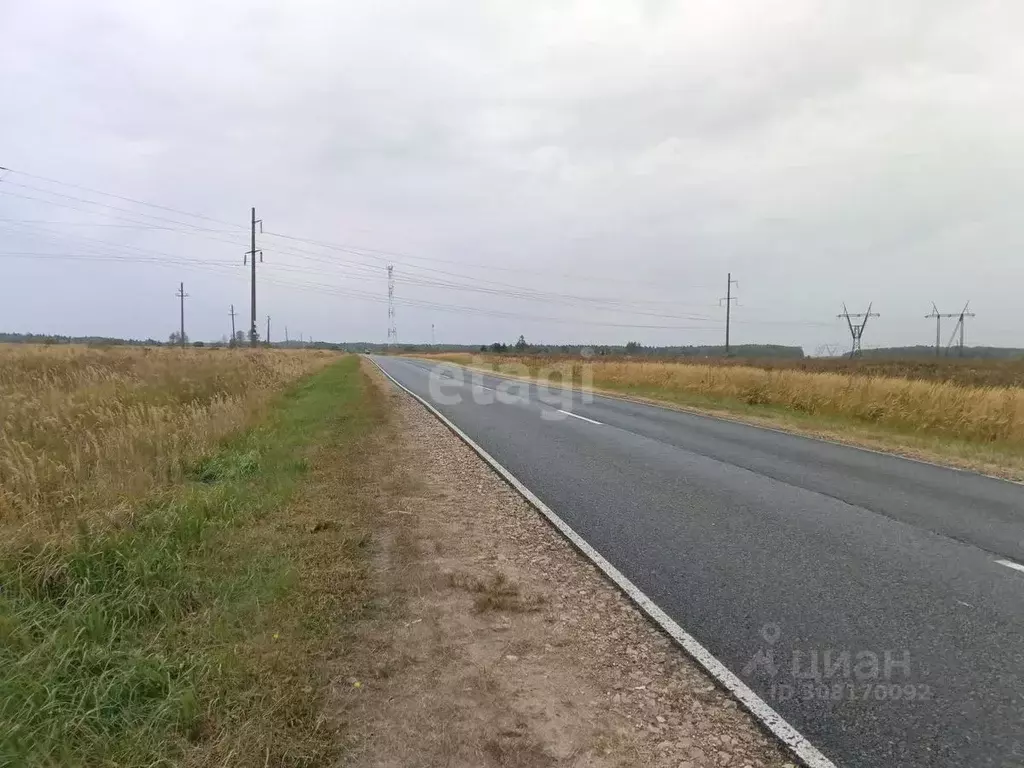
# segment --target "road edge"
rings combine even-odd
[[[649,597],[600,554],[497,460],[426,400],[400,383],[370,356],[366,358],[393,384],[416,400],[477,454],[504,480],[541,514],[580,552],[596,567],[649,618],[741,704],[762,726],[781,742],[808,768],[838,768],[821,752],[699,642],[672,619]]]

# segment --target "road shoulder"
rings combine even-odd
[[[351,739],[351,764],[369,766],[457,765],[474,766],[780,766],[789,760],[772,739],[677,648],[463,443],[407,395],[399,393],[378,377],[389,392],[400,438],[394,443],[396,473],[378,534],[378,616],[363,626],[353,655],[338,663],[327,715],[345,723]]]

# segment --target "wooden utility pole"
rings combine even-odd
[[[251,249],[246,254],[251,260],[251,305],[250,340],[250,346],[256,347],[258,338],[256,314],[256,258],[258,253],[261,262],[262,260],[262,252],[256,250],[256,225],[260,224],[260,230],[262,233],[262,219],[257,219],[256,214],[255,207],[251,208]]]
[[[730,351],[730,337],[731,311],[732,301],[738,301],[738,297],[732,297],[731,292],[731,285],[739,283],[731,278],[731,273],[727,273],[727,296],[720,300],[720,305],[723,300],[726,306],[726,322],[725,345],[725,355],[729,357]]]
[[[179,340],[182,347],[186,345],[184,314],[184,299],[189,295],[184,292],[183,281],[179,286],[179,290],[176,295],[180,298],[180,335]]]

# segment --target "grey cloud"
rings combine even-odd
[[[884,315],[866,337],[869,344],[928,342],[931,330],[921,317],[935,300],[950,306],[973,298],[979,316],[969,335],[978,343],[1016,343],[1013,284],[1024,278],[1014,204],[1023,179],[1019,98],[1024,61],[1012,36],[1024,12],[1006,4],[765,2],[753,4],[416,2],[344,3],[78,3],[52,0],[0,6],[9,43],[0,54],[6,88],[0,107],[0,164],[243,224],[255,203],[271,231],[448,261],[396,260],[401,297],[524,315],[523,320],[399,305],[400,337],[425,340],[433,321],[441,339],[466,342],[513,338],[705,343],[721,338],[718,299],[727,269],[742,278],[736,338],[815,345],[845,339],[834,317],[844,299],[857,307],[873,300]],[[15,296],[0,313],[4,327],[164,336],[174,326],[173,287],[182,277],[194,285],[193,336],[223,334],[227,304],[246,306],[245,273],[134,265],[11,260],[9,274],[57,299],[50,314]],[[384,338],[384,256],[315,252],[368,266],[328,266],[268,237],[260,312],[324,338]],[[613,296],[639,310],[711,317],[698,323],[430,287],[411,279],[455,280],[428,269],[570,295]],[[171,233],[65,228],[60,230],[212,261],[237,263],[246,240],[243,230],[206,238]],[[38,220],[83,215],[0,194],[0,217]],[[331,296],[282,284],[313,281],[368,294],[362,298]],[[5,233],[0,251],[42,249],[46,241]],[[600,326],[597,322],[710,328],[678,331]],[[88,303],[77,290],[88,279],[101,299]],[[564,318],[559,324],[529,320],[536,315]]]

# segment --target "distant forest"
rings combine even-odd
[[[865,358],[880,359],[933,359],[937,357],[934,346],[919,345],[917,346],[864,349],[861,356]],[[965,346],[963,353],[963,358],[980,359],[1019,359],[1024,358],[1024,349],[980,346]],[[955,358],[960,357],[958,349],[954,347],[947,349],[941,349],[941,357]]]
[[[663,358],[712,358],[726,356],[723,345],[646,346],[634,341],[623,345],[591,344],[531,344],[521,337],[516,342],[494,342],[482,345],[428,344],[399,344],[391,346],[380,343],[307,341],[273,342],[271,346],[278,348],[309,348],[359,352],[384,353],[388,352],[411,353],[439,352],[576,355],[652,357]],[[153,339],[126,339],[96,336],[72,336],[0,332],[0,343],[63,344],[79,344],[95,346],[168,346],[170,341]],[[729,357],[753,359],[807,359],[802,346],[743,344],[731,346]],[[863,349],[862,356],[866,359],[935,359],[935,349],[931,346],[918,346]],[[1024,359],[1024,348],[973,346],[964,348],[964,357],[974,359]],[[190,346],[227,347],[226,341],[191,342]],[[942,357],[958,357],[958,349],[942,349]]]
[[[138,346],[158,346],[168,343],[152,339],[140,340],[92,336],[80,337],[74,337],[57,335],[12,333],[0,332],[0,343],[22,343],[51,345],[56,344],[75,344],[117,346],[129,345]]]
[[[77,344],[93,346],[178,346],[177,340],[137,339],[127,339],[97,336],[71,336],[36,334],[10,333],[0,332],[0,343],[21,343],[51,345],[58,344]],[[328,349],[341,350],[350,347],[358,347],[364,345],[347,345],[324,342],[300,342],[295,340],[288,342],[273,342],[271,347]],[[200,347],[226,347],[231,345],[226,340],[206,341],[188,341],[186,334],[187,346]],[[248,346],[248,341],[240,340],[237,346]],[[261,340],[260,345],[266,346]]]
[[[613,356],[688,357],[721,357],[725,355],[725,346],[644,346],[634,342],[624,345],[590,344],[531,344],[521,338],[516,343],[496,342],[484,345],[420,344],[397,344],[392,347],[378,343],[343,343],[338,346],[349,351],[415,353],[442,352],[509,354],[535,354]],[[772,345],[736,345],[731,347],[730,357],[801,359],[805,356],[802,347]]]

